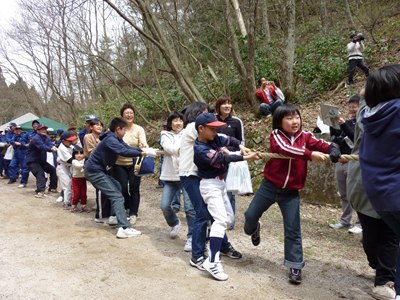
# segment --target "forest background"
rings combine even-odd
[[[349,87],[345,84],[347,67],[346,46],[351,33],[361,32],[365,37],[366,48],[364,58],[371,70],[400,61],[400,2],[396,0],[269,0],[114,0],[19,0],[18,12],[0,41],[0,124],[28,112],[55,119],[67,124],[83,127],[85,114],[96,114],[107,124],[118,112],[123,103],[130,102],[136,109],[136,122],[145,128],[150,144],[156,145],[162,125],[169,113],[195,101],[201,101],[213,104],[219,95],[229,95],[233,101],[235,112],[244,122],[247,145],[253,149],[266,150],[265,141],[270,129],[264,120],[258,116],[258,101],[255,97],[258,77],[265,77],[276,82],[284,91],[287,101],[299,105],[303,114],[303,127],[310,130],[314,127],[320,103],[332,103],[344,107],[348,97],[360,90],[365,81],[363,76],[356,77],[356,85]],[[261,165],[252,170],[255,177],[263,171]],[[7,85],[4,74],[16,80]]]

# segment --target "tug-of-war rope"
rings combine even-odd
[[[271,159],[271,158],[286,159],[291,159],[291,157],[276,153],[259,153],[262,158]],[[339,159],[339,162],[356,161],[360,160],[358,155],[341,155]],[[322,154],[328,159],[329,159],[329,154]]]
[[[260,157],[268,160],[272,158],[283,159],[295,159],[281,154],[275,153],[259,153]],[[358,161],[359,160],[359,156],[357,155],[341,155],[339,159],[339,162]],[[159,156],[164,154],[164,151],[162,150],[157,150],[157,153]],[[328,159],[329,159],[329,154],[322,154]]]

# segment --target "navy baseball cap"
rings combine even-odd
[[[226,123],[218,121],[216,117],[217,116],[212,113],[202,113],[196,118],[195,123],[195,127],[197,131],[200,125],[212,127],[223,127],[227,125]]]
[[[18,125],[14,122],[12,122],[8,125],[11,127],[15,127]]]
[[[87,122],[98,119],[98,116],[93,114],[89,114],[91,115],[86,115],[85,117],[85,121]]]
[[[39,124],[37,128],[37,130],[43,129],[47,129],[48,127],[44,124]]]
[[[40,124],[41,123],[37,120],[33,120],[31,124],[33,127],[33,124],[38,123],[36,124]]]

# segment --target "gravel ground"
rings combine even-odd
[[[123,240],[115,238],[116,228],[93,222],[94,212],[73,214],[63,209],[52,195],[44,199],[33,198],[34,178],[31,176],[29,185],[23,189],[17,188],[17,184],[8,185],[6,180],[0,180],[0,209],[3,221],[0,233],[0,299],[214,299],[228,297],[232,299],[372,299],[370,295],[373,284],[373,272],[368,266],[360,241],[361,235],[354,236],[344,231],[334,231],[328,227],[329,222],[337,220],[340,215],[340,209],[324,206],[317,206],[303,203],[301,209],[304,250],[306,266],[303,271],[303,283],[299,286],[290,285],[287,280],[287,270],[283,265],[283,228],[279,209],[274,205],[262,218],[261,244],[257,247],[252,246],[250,239],[242,232],[243,214],[252,196],[237,197],[237,221],[235,229],[228,234],[232,243],[243,255],[243,259],[235,260],[223,257],[223,265],[230,278],[225,282],[214,281],[207,273],[199,271],[188,264],[191,255],[183,251],[186,234],[184,215],[180,213],[184,227],[177,239],[171,240],[168,235],[169,229],[164,220],[159,205],[162,189],[157,189],[155,178],[144,178],[141,188],[142,198],[138,221],[135,227],[143,233],[140,237]],[[89,188],[89,204],[94,208],[94,192]]]

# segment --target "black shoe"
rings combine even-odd
[[[235,250],[233,246],[231,244],[228,249],[224,251],[222,250],[220,251],[221,255],[227,256],[233,259],[238,259],[242,258],[242,254],[239,251]]]
[[[289,278],[289,282],[295,284],[300,284],[302,282],[301,271],[300,269],[290,268]]]
[[[12,184],[16,182],[16,180],[10,179],[8,182],[8,184]]]
[[[253,234],[251,235],[251,239],[252,243],[254,246],[258,246],[259,245],[261,240],[260,237],[260,229],[261,225],[258,221],[257,228]]]

